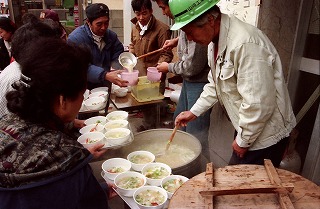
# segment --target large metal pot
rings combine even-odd
[[[201,151],[202,147],[198,139],[192,135],[182,131],[177,131],[169,149],[166,154],[158,156],[156,155],[163,154],[165,150],[166,144],[172,132],[172,129],[153,129],[141,132],[134,135],[134,141],[129,145],[121,148],[117,151],[118,155],[120,153],[125,158],[131,152],[139,150],[146,150],[151,152],[157,156],[155,160],[157,162],[162,162],[168,164],[172,169],[172,173],[182,175],[190,178],[196,175],[201,172]]]

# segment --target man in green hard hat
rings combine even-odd
[[[174,123],[184,126],[205,112],[215,104],[219,102],[222,106],[236,131],[235,139],[232,144],[233,152],[229,164],[263,164],[265,159],[270,159],[277,168],[279,165],[288,142],[288,136],[296,124],[288,92],[283,74],[280,58],[275,48],[265,34],[257,28],[238,19],[232,15],[222,14],[217,4],[219,0],[169,0],[170,10],[174,17],[175,23],[170,30],[176,30],[180,29],[184,31],[188,39],[204,45],[209,45],[208,52],[208,59],[211,71],[208,76],[209,83],[204,88],[200,97],[190,110],[180,113]]]

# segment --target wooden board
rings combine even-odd
[[[271,182],[264,166],[256,165],[238,165],[234,166],[227,166],[223,168],[214,169],[214,187],[225,187],[237,189],[246,188],[250,187],[255,188],[259,185],[262,186],[270,186]],[[320,209],[320,190],[319,186],[297,174],[281,169],[276,169],[282,184],[294,184],[294,188],[292,192],[288,194],[291,201],[296,209],[302,208],[313,209]],[[205,172],[194,177],[181,186],[172,197],[169,205],[169,209],[206,209],[208,207],[206,198],[201,196],[199,192],[208,189]],[[245,209],[249,208],[266,209],[280,209],[281,207],[279,201],[278,194],[242,194],[240,195],[231,195],[217,196],[213,198],[213,208],[222,208],[220,209],[231,208],[237,209],[241,208]]]

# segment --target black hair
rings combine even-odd
[[[152,4],[150,0],[132,0],[131,3],[131,4],[133,11],[140,11],[144,8],[147,9],[152,10]]]
[[[22,17],[21,19],[23,24],[23,25],[29,23],[34,23],[39,21],[39,18],[33,14],[31,13],[25,13]]]
[[[13,34],[16,30],[17,28],[14,22],[12,22],[10,18],[6,17],[0,17],[0,28],[8,32],[11,32]]]
[[[169,6],[169,0],[160,0],[162,3],[168,6]],[[155,2],[158,0],[151,0]]]
[[[59,38],[57,32],[48,25],[42,22],[38,21],[39,22],[28,23],[22,26],[16,31],[12,40],[12,55],[18,63],[21,57],[25,56],[25,50],[26,46],[32,42],[40,37],[55,37]]]
[[[58,122],[62,123],[53,112],[54,101],[61,95],[64,97],[72,100],[77,98],[86,89],[87,77],[87,72],[90,60],[90,52],[86,49],[79,46],[68,44],[63,40],[56,38],[44,38],[42,37],[32,41],[25,51],[25,56],[20,59],[21,71],[24,76],[20,76],[23,83],[19,81],[14,84],[15,90],[6,93],[7,105],[9,111],[28,121],[35,123],[47,124],[50,122]]]

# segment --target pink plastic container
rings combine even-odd
[[[127,85],[132,86],[133,86],[137,84],[138,82],[138,77],[139,71],[137,70],[132,71],[134,72],[122,72],[121,74],[121,78],[124,80],[128,81],[130,83]]]
[[[162,73],[160,71],[159,73],[156,67],[148,67],[147,70],[147,79],[150,81],[160,81]]]

